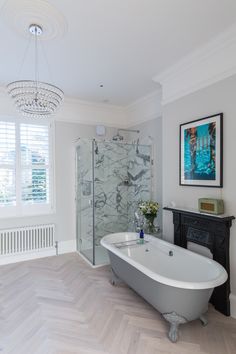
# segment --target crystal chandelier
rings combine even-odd
[[[42,35],[43,31],[42,27],[36,24],[29,25],[29,32],[34,36],[35,40],[35,80],[23,80],[12,82],[7,85],[7,90],[10,96],[13,100],[17,108],[24,116],[38,118],[43,117],[47,117],[54,113],[62,103],[64,96],[63,91],[57,87],[51,84],[38,81],[38,36]]]

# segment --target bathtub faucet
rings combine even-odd
[[[143,220],[141,220],[139,215],[136,211],[134,214],[135,218],[134,222],[135,226],[135,230],[136,232],[140,232],[141,229],[143,229],[144,224]]]

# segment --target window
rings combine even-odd
[[[53,206],[53,200],[52,179],[53,175],[52,164],[52,140],[51,125],[47,123],[30,123],[22,121],[0,121],[0,216],[4,217],[9,216],[20,216],[32,214],[39,214],[52,212]]]
[[[16,143],[15,124],[10,122],[0,122],[0,205],[15,205],[16,203],[15,175],[15,162],[16,158],[15,153],[16,147],[15,149]]]

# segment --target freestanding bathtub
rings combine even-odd
[[[170,340],[175,343],[178,339],[178,329],[179,325],[199,318],[204,326],[208,323],[204,315],[208,308],[208,302],[212,293],[214,288],[224,283],[227,279],[227,273],[223,267],[218,263],[210,259],[162,240],[156,238],[150,235],[145,235],[144,243],[140,245],[137,233],[120,233],[110,234],[102,238],[101,243],[108,251],[112,269],[112,284],[114,285],[120,280],[125,282],[160,312],[163,316],[170,324],[170,329],[168,335]]]

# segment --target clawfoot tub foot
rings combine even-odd
[[[168,337],[171,341],[172,342],[174,343],[177,342],[178,338],[178,329],[179,325],[177,324],[171,324],[170,327],[169,334],[168,332]]]
[[[110,283],[114,286],[116,286],[122,283],[122,281],[116,274],[111,267],[111,276]]]
[[[168,321],[170,324],[170,329],[168,335],[169,340],[174,343],[177,342],[178,338],[178,331],[179,325],[188,322],[185,318],[179,315],[175,312],[170,312],[172,313],[166,313],[162,314],[166,321]]]
[[[208,320],[206,316],[205,315],[201,315],[199,319],[200,319],[201,322],[204,327],[207,326],[208,322]]]

